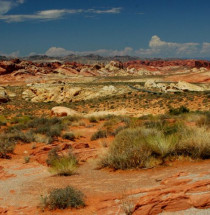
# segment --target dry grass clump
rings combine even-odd
[[[210,158],[210,130],[206,127],[193,127],[189,129],[184,131],[183,131],[181,143],[180,144],[176,146],[176,149],[177,153],[184,155],[189,156],[194,159],[200,158],[201,159],[206,159]]]
[[[78,166],[78,162],[75,156],[70,152],[66,155],[58,155],[58,151],[56,148],[49,152],[47,162],[50,167],[50,172],[52,172],[54,174],[62,176],[69,176],[74,174]]]
[[[206,127],[194,127],[190,128],[181,123],[175,123],[171,125],[167,123],[159,123],[151,124],[147,127],[129,128],[120,131],[111,145],[107,154],[100,162],[100,167],[110,167],[116,169],[143,168],[153,167],[154,166],[165,163],[168,159],[177,158],[180,156],[189,157],[193,159],[206,159],[210,158],[210,130]]]
[[[48,208],[51,210],[60,209],[73,208],[77,208],[84,207],[85,205],[84,198],[84,194],[80,191],[72,187],[68,186],[65,188],[61,188],[52,190],[48,195],[44,197],[42,195],[41,200],[41,206],[44,210],[44,208]]]
[[[151,153],[151,151],[147,144],[143,133],[141,128],[139,128],[133,129],[129,128],[120,132],[116,137],[114,141],[110,147],[109,151],[106,157],[101,161],[100,166],[104,167],[108,166],[115,169],[126,169],[136,167],[145,167],[149,157],[150,157]],[[151,132],[153,131],[149,130],[144,132],[149,134]]]

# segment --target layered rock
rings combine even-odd
[[[69,102],[85,100],[92,99],[99,97],[100,97],[121,93],[121,91],[117,91],[117,89],[113,86],[109,86],[93,88],[88,88],[72,87],[64,84],[59,86],[54,85],[42,84],[36,84],[38,85],[33,85],[28,87],[22,94],[22,98],[28,101],[35,102],[35,103],[40,102],[44,102],[69,103]]]

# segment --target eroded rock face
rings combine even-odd
[[[162,181],[160,187],[155,189],[151,189],[145,196],[139,198],[134,210],[134,215],[148,215],[159,214],[165,211],[180,211],[188,209],[192,207],[199,208],[199,209],[210,208],[210,195],[209,188],[210,182],[209,177],[209,173],[202,175],[189,175],[185,173],[180,173],[173,176]]]
[[[14,71],[15,71],[16,66],[14,65],[16,64],[10,61],[3,61],[1,62],[0,63],[1,73],[0,74],[4,74],[11,73]]]
[[[147,81],[146,81],[144,86],[147,88],[152,89],[150,88],[155,88],[163,92],[175,92],[192,91],[204,91],[206,90],[205,87],[196,85],[197,84],[192,84],[184,81],[180,81],[177,83],[173,83],[169,84],[165,83],[156,83],[156,81],[154,80],[149,80]]]
[[[55,102],[60,104],[63,103],[69,103],[69,102],[85,100],[116,94],[121,92],[122,91],[118,90],[113,86],[112,85],[103,87],[87,88],[73,87],[66,85],[65,84],[57,86],[53,86],[48,84],[39,84],[35,85],[28,85],[28,89],[25,90],[22,94],[22,98],[28,101],[35,102]]]
[[[138,60],[136,61],[131,61],[124,63],[125,68],[126,67],[131,66],[137,67],[141,65],[147,66],[160,67],[177,66],[185,66],[193,68],[194,67],[199,68],[203,67],[206,68],[210,68],[210,63],[209,61],[195,60],[169,60],[171,61],[163,60],[146,60],[140,61],[142,60]]]
[[[81,88],[78,87],[72,88],[65,86],[55,86],[51,87],[47,85],[39,85],[37,86],[31,87],[23,92],[22,96],[25,100],[33,102],[55,102],[60,103],[69,102],[76,96],[80,93],[81,89]]]

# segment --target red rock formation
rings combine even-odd
[[[125,68],[126,67],[131,66],[135,67],[138,66],[148,66],[159,67],[176,66],[185,66],[193,68],[194,67],[199,68],[203,67],[208,68],[210,68],[210,61],[198,60],[165,60],[153,60],[155,61],[149,60],[142,60],[144,61],[139,60],[137,61],[131,61],[124,63]]]

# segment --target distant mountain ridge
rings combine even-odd
[[[56,62],[54,61],[63,62],[76,62],[86,64],[103,63],[107,63],[111,61],[119,61],[124,62],[140,60],[158,61],[161,60],[165,61],[178,60],[185,60],[188,58],[181,58],[183,59],[177,58],[145,58],[134,56],[102,56],[93,54],[85,55],[84,56],[71,54],[71,55],[60,57],[55,57],[44,55],[35,55],[23,57],[18,57],[19,59],[28,61],[41,62]],[[9,60],[14,59],[14,57],[2,56],[0,56],[0,60]],[[190,59],[201,60],[210,60],[210,58],[192,58]]]

